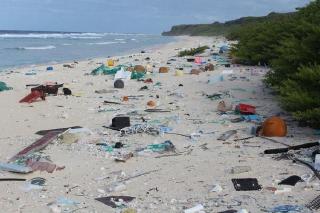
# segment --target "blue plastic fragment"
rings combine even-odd
[[[56,201],[57,204],[61,206],[74,206],[80,204],[80,202],[69,199],[63,197],[59,197]]]
[[[270,210],[269,212],[274,213],[296,213],[305,212],[306,209],[302,206],[296,205],[282,205],[275,207]]]
[[[5,171],[13,172],[18,173],[22,173],[24,174],[32,172],[32,169],[30,167],[17,164],[13,163],[0,163],[0,170]]]
[[[51,66],[50,66],[45,69],[48,71],[53,71],[53,67]]]
[[[172,131],[173,129],[169,127],[165,126],[159,126],[160,130],[160,133],[168,133]]]
[[[248,121],[261,122],[262,120],[260,116],[253,114],[255,115],[243,115],[242,118],[246,121]]]

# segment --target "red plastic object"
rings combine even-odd
[[[62,131],[51,131],[53,132],[49,132],[41,138],[27,147],[11,158],[9,162],[12,162],[18,159],[28,155],[37,151],[39,151],[43,149],[54,140],[55,140]]]
[[[256,112],[256,107],[251,105],[244,104],[240,104],[236,106],[236,111],[242,114],[255,114]]]
[[[40,99],[45,100],[45,95],[43,91],[33,90],[35,91],[33,91],[28,95],[19,101],[19,103],[25,103],[23,102],[30,103],[31,103],[35,101],[39,98],[42,98]]]
[[[202,58],[200,57],[195,57],[195,64],[202,64],[203,62],[202,63]]]

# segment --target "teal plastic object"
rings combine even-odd
[[[12,87],[8,87],[5,82],[0,81],[0,93],[1,91],[12,90],[13,88]]]
[[[172,142],[168,140],[169,141],[166,141],[162,143],[158,144],[153,144],[147,146],[149,147],[146,147],[154,152],[158,152],[171,151],[175,149],[175,147]]]
[[[145,73],[141,72],[132,72],[131,77],[131,79],[141,79],[145,77]]]
[[[118,72],[117,71],[121,70],[122,66],[123,67],[125,66],[121,65],[113,67],[108,67],[104,65],[101,65],[101,66],[95,69],[91,72],[91,75],[114,75]]]

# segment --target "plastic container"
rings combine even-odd
[[[256,112],[256,107],[251,105],[244,104],[240,104],[236,106],[236,112],[247,115],[251,114],[255,114]]]

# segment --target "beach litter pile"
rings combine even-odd
[[[231,44],[220,38],[201,38],[211,47],[199,54],[179,57],[179,52],[183,50],[180,43],[153,52],[143,51],[137,54],[109,59],[104,63],[96,61],[80,62],[75,66],[57,65],[50,68],[50,73],[40,72],[37,84],[31,84],[31,93],[20,101],[8,99],[15,107],[17,115],[6,117],[8,113],[2,113],[8,124],[3,127],[7,132],[16,124],[21,129],[9,133],[0,139],[3,144],[0,155],[0,182],[8,182],[0,188],[9,192],[3,207],[7,212],[119,212],[127,213],[142,212],[183,212],[187,213],[210,212],[310,212],[319,210],[320,153],[319,135],[313,134],[311,129],[298,127],[293,119],[279,108],[269,89],[264,87],[261,81],[268,70],[264,67],[249,67],[233,64],[229,54]],[[18,86],[10,92],[20,96],[26,93],[26,89]],[[193,37],[183,43],[193,48]],[[44,83],[49,78],[55,82]],[[70,71],[60,71],[67,67]]]

